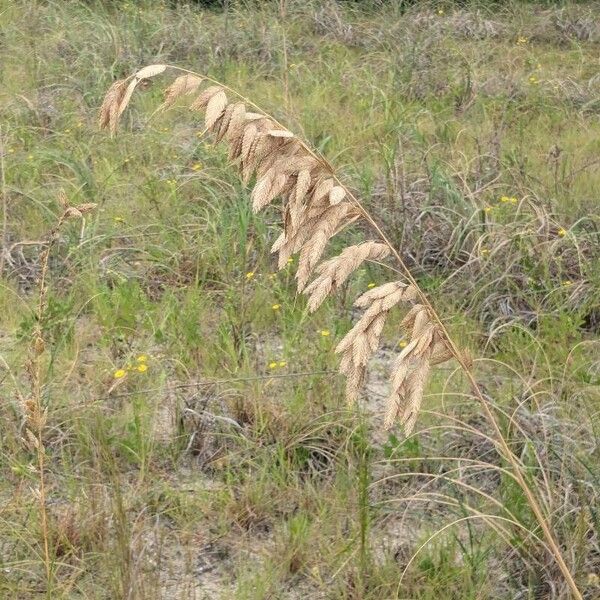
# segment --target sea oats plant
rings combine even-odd
[[[389,428],[398,417],[408,434],[412,430],[420,410],[424,389],[432,366],[454,358],[463,370],[495,434],[495,442],[501,454],[510,462],[515,478],[523,490],[541,528],[548,545],[575,598],[581,597],[535,494],[526,480],[519,460],[510,449],[502,434],[496,418],[474,377],[470,357],[457,348],[436,312],[387,236],[357,198],[337,177],[331,165],[279,122],[242,96],[214,79],[164,64],[156,64],[143,68],[128,78],[115,82],[108,90],[100,111],[100,126],[116,133],[119,120],[137,87],[146,80],[170,69],[181,73],[165,91],[165,98],[160,110],[166,109],[183,96],[196,95],[189,108],[195,112],[205,112],[205,131],[229,145],[229,157],[236,165],[245,183],[255,180],[251,196],[254,211],[258,212],[278,198],[283,200],[283,231],[271,249],[278,254],[279,267],[283,269],[292,255],[300,255],[296,275],[298,290],[309,296],[308,303],[310,311],[316,310],[326,297],[337,289],[366,261],[381,261],[392,256],[396,261],[400,279],[376,287],[361,295],[354,304],[365,311],[335,350],[341,355],[340,371],[346,376],[348,402],[355,402],[363,383],[369,359],[378,348],[388,313],[398,305],[408,310],[401,324],[408,337],[407,343],[394,361],[385,422]],[[345,248],[340,255],[320,263],[329,240],[356,220],[363,220],[379,238]],[[235,96],[236,100],[229,102],[228,94]],[[201,90],[203,82],[211,84]]]

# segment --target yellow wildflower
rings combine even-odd
[[[278,366],[281,367],[285,367],[287,365],[287,361],[281,360],[283,361],[279,361]]]
[[[509,201],[509,197],[507,196],[502,196],[499,201],[503,203],[507,203]]]
[[[15,152],[15,149],[13,148],[9,148],[8,151],[8,153],[12,153],[11,154]]]
[[[251,280],[254,276],[256,274],[252,271],[246,273],[246,278],[247,280]]]
[[[482,248],[481,251],[481,255],[484,256],[489,255],[489,251],[490,252],[488,248]]]
[[[532,75],[529,78],[529,82],[531,85],[535,85],[539,83],[539,79],[536,76]]]
[[[269,366],[270,369],[275,369],[277,367],[278,363],[274,361],[272,362],[270,362],[268,366]]]
[[[272,306],[272,310],[277,311],[280,309],[280,304],[273,304]]]
[[[370,288],[372,288],[376,286],[377,285],[373,282],[370,282],[367,287]]]
[[[294,260],[291,256],[289,259],[288,257],[287,263],[289,264],[293,263],[293,259]]]
[[[198,171],[202,169],[202,164],[200,163],[196,163],[192,166],[192,170],[194,171]]]
[[[324,329],[320,331],[321,336],[326,337],[328,337],[330,335],[330,331],[328,329]]]
[[[517,39],[517,44],[520,45],[524,45],[528,43],[528,37],[523,36],[519,36]]]
[[[142,363],[137,366],[137,371],[141,373],[146,372],[148,368],[148,367],[146,364]]]
[[[122,217],[118,216],[115,216],[113,219],[115,223],[125,223],[125,221]]]
[[[512,197],[508,198],[508,203],[513,204],[517,204],[518,202],[517,198],[515,197]]]
[[[440,8],[437,12],[437,13],[439,16],[443,16],[445,13],[444,9]]]
[[[485,206],[487,207],[484,207],[484,211],[485,213],[489,213],[493,211],[493,207],[489,206]]]
[[[562,237],[566,236],[567,232],[564,228],[563,229],[562,227],[558,229],[558,236]]]
[[[141,363],[146,362],[147,360],[147,355],[143,354],[141,355],[139,355],[136,360]]]
[[[126,374],[126,371],[123,369],[119,369],[114,372],[114,378],[117,379],[123,378]]]
[[[399,343],[399,345],[401,348],[405,348],[407,345],[407,341],[403,340],[402,339]]]
[[[568,287],[572,285],[573,283],[573,282],[569,280],[566,280],[562,282],[562,284],[564,287]]]
[[[31,154],[30,153],[27,157],[28,160],[33,160],[34,156]]]

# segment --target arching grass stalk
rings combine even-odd
[[[120,118],[139,83],[170,69],[181,73],[166,89],[163,110],[184,96],[195,96],[189,108],[205,113],[205,128],[219,141],[224,140],[229,145],[229,158],[236,163],[245,183],[256,177],[252,197],[253,210],[260,211],[277,198],[283,198],[284,230],[272,249],[279,254],[279,267],[283,269],[292,255],[299,254],[297,274],[298,289],[309,296],[308,307],[313,311],[366,261],[381,261],[391,256],[397,264],[393,271],[401,274],[401,279],[373,288],[358,298],[355,304],[365,310],[361,318],[335,349],[341,356],[340,371],[346,375],[346,396],[351,403],[357,398],[364,380],[369,359],[377,349],[388,312],[398,304],[409,309],[401,323],[409,339],[392,366],[391,391],[387,405],[386,425],[390,426],[398,417],[408,434],[417,420],[430,367],[453,358],[458,362],[493,431],[497,451],[508,461],[574,598],[582,598],[550,526],[532,489],[526,480],[520,463],[503,436],[499,423],[474,376],[472,360],[457,347],[439,316],[384,231],[353,193],[340,181],[331,165],[319,154],[250,100],[213,78],[184,69],[163,64],[146,66],[130,77],[115,82],[108,91],[100,111],[100,126],[115,132]],[[320,262],[329,240],[344,228],[360,219],[367,223],[379,239],[347,247],[339,256]],[[237,100],[229,102],[227,93],[233,94]],[[204,81],[212,84],[201,90]]]

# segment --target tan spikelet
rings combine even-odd
[[[329,240],[345,222],[353,220],[358,216],[355,208],[351,204],[346,202],[330,207],[323,215],[316,225],[310,237],[303,246],[299,261],[299,265],[296,277],[299,291],[302,291],[308,280],[313,269],[319,260]]]
[[[158,64],[145,67],[139,70],[130,81],[123,96],[118,105],[116,118],[118,120],[127,107],[136,88],[142,80],[151,78],[164,72],[167,67],[163,64]]]
[[[165,72],[167,68],[167,64],[153,64],[142,68],[135,73],[134,77],[139,81],[143,79],[148,79]]]
[[[310,296],[308,303],[310,311],[314,312],[331,292],[337,290],[348,278],[351,274],[359,268],[365,260],[381,260],[388,256],[390,251],[387,245],[372,241],[368,241],[361,244],[348,247],[339,255],[321,264],[317,269],[318,276],[303,292]]]
[[[296,186],[295,190],[294,199],[297,203],[301,203],[306,195],[310,187],[311,183],[311,172],[308,168],[304,168],[299,171],[297,178]]]
[[[227,104],[227,97],[224,91],[220,90],[210,98],[206,107],[205,120],[205,126],[207,129],[211,129],[222,115]]]
[[[213,85],[203,90],[193,102],[190,106],[190,110],[195,111],[203,111],[207,107],[208,103],[212,97],[221,91],[223,91],[223,87]]]
[[[329,191],[329,195],[330,205],[334,205],[338,204],[345,198],[346,194],[345,190],[340,186],[335,186]]]
[[[163,104],[161,105],[160,110],[164,110],[174,104],[178,98],[194,93],[202,83],[202,78],[191,74],[185,74],[176,78],[171,85],[167,87],[165,91]]]
[[[118,121],[120,116],[119,107],[129,84],[127,79],[122,79],[114,82],[107,91],[99,112],[99,127],[102,129],[108,128],[111,132],[115,132],[117,127]]]
[[[246,112],[246,108],[244,102],[238,102],[234,104],[234,108],[227,129],[223,134],[230,145],[236,144],[241,138],[243,134],[243,129],[246,122],[245,118]]]
[[[426,307],[419,303],[415,303],[403,320],[401,326],[406,330],[410,337],[410,341],[398,356],[392,367],[391,384],[391,391],[388,399],[385,426],[390,428],[399,414],[407,436],[412,431],[418,415],[422,401],[425,384],[432,365],[441,363],[451,358],[452,354],[445,341],[442,333],[436,324],[431,318]]]
[[[343,359],[340,366],[341,372],[347,375],[350,373],[355,380],[358,378],[357,371],[363,379],[368,361],[379,345],[379,341],[389,310],[396,304],[402,301],[409,302],[412,296],[411,287],[402,282],[398,281],[375,288],[364,294],[356,301],[354,305],[369,306],[360,319],[336,347],[336,353],[341,353]],[[348,402],[355,401],[354,393],[347,397]],[[349,387],[353,392],[353,384]]]
[[[293,133],[289,131],[281,129],[271,129],[266,133],[270,136],[276,138],[291,138],[295,137]]]

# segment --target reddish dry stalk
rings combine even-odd
[[[69,218],[80,217],[94,208],[96,204],[85,204],[78,207],[69,207],[65,197],[61,195],[59,199],[63,209],[63,213],[46,237],[46,246],[40,255],[41,270],[38,286],[38,300],[36,310],[36,326],[33,334],[28,365],[31,383],[31,398],[23,401],[23,406],[27,424],[25,441],[35,449],[38,465],[39,491],[36,495],[39,501],[44,552],[44,560],[48,593],[50,593],[52,582],[52,574],[49,541],[48,520],[46,504],[45,450],[43,437],[44,429],[47,419],[47,414],[42,405],[42,366],[40,358],[45,350],[45,344],[43,338],[42,324],[47,304],[47,287],[46,283],[49,257],[52,248],[58,238],[59,232],[62,226]]]

